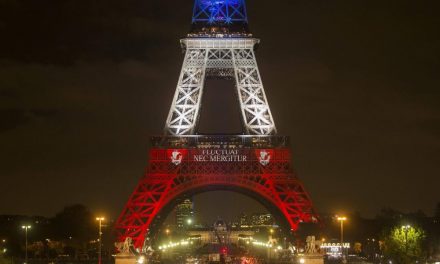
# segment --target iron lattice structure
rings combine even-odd
[[[241,23],[247,23],[247,18],[246,9],[245,5],[244,0],[196,0],[195,2],[192,20],[193,24],[199,23],[218,24],[230,24],[238,22]]]
[[[191,135],[195,134],[200,111],[205,80],[208,75],[219,77],[230,77],[235,79],[238,97],[241,109],[243,122],[247,135],[271,135],[276,133],[276,127],[269,106],[254,53],[254,47],[259,41],[253,38],[189,38],[181,41],[186,49],[186,53],[182,69],[174,98],[166,124],[166,132],[172,135]]]
[[[271,212],[280,220],[284,219],[291,230],[296,230],[300,222],[310,222],[316,220],[311,201],[303,186],[293,172],[291,164],[291,153],[284,137],[208,136],[196,136],[192,137],[177,137],[157,138],[154,142],[155,147],[150,150],[149,164],[144,178],[139,183],[122,213],[116,227],[119,232],[119,238],[122,242],[127,237],[133,238],[135,248],[142,248],[147,236],[153,236],[171,207],[166,208],[180,198],[209,190],[232,190],[249,195],[266,205]]]
[[[300,222],[309,222],[316,219],[311,201],[302,184],[294,174],[291,163],[291,154],[286,137],[275,136],[277,132],[264,89],[254,52],[255,46],[260,42],[246,31],[246,27],[237,27],[238,24],[247,26],[246,11],[243,0],[196,0],[193,19],[193,31],[181,43],[185,51],[184,61],[176,90],[165,126],[165,136],[154,139],[146,172],[130,198],[116,224],[119,240],[129,237],[133,239],[135,248],[141,249],[147,238],[152,237],[175,203],[181,198],[205,191],[230,189],[253,197],[261,202],[292,230],[296,230]],[[235,79],[238,100],[241,110],[243,127],[247,136],[195,136],[197,129],[205,82],[207,77]]]

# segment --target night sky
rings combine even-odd
[[[161,134],[175,89],[183,58],[178,40],[190,30],[192,0],[0,0],[0,214],[53,215],[68,204],[83,203],[97,213],[116,217],[142,175],[147,161],[148,136]],[[423,210],[430,215],[440,198],[440,31],[439,1],[373,0],[339,1],[247,0],[251,31],[262,40],[257,56],[266,91],[279,133],[291,137],[295,168],[314,202],[318,212],[329,213],[358,211],[365,216],[373,216],[385,205],[403,211]],[[232,132],[238,129],[239,117],[232,84],[227,82],[209,82],[201,118],[201,132]],[[208,193],[195,204],[209,218],[227,212],[228,203],[224,204],[221,211],[213,212],[211,203],[225,193]],[[262,209],[256,203],[235,194],[225,201],[243,201],[234,211]]]

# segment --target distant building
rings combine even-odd
[[[44,224],[48,224],[51,222],[48,218],[40,216],[33,216],[13,215],[0,215],[0,225],[15,225],[30,224],[35,225]]]
[[[194,212],[193,211],[193,203],[191,199],[185,199],[182,203],[178,204],[176,208],[176,224],[178,229],[182,229],[186,226],[190,224],[192,224]]]
[[[250,221],[248,220],[250,220],[248,216],[244,213],[242,213],[239,220],[239,224],[241,227],[245,227],[250,226]]]
[[[258,226],[270,226],[274,224],[274,219],[272,215],[267,213],[256,213],[251,216],[250,224],[255,227]]]
[[[218,219],[212,226],[208,228],[198,229],[193,228],[188,231],[188,235],[191,240],[197,245],[204,245],[208,244],[215,245],[213,244],[222,245],[237,244],[244,243],[250,239],[248,238],[254,237],[256,233],[254,230],[250,230],[249,228],[232,230],[224,220]]]
[[[249,228],[256,227],[271,226],[275,224],[275,223],[274,219],[272,215],[268,213],[255,213],[251,215],[250,216],[245,213],[242,213],[237,221],[233,222],[232,226],[234,227]]]

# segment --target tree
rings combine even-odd
[[[390,220],[394,220],[401,219],[403,215],[403,213],[389,207],[383,207],[380,212],[376,217],[377,219]]]
[[[435,219],[438,221],[440,221],[440,202],[438,203],[437,203],[435,211]]]
[[[66,207],[53,218],[52,221],[55,239],[63,241],[70,241],[82,244],[86,243],[96,236],[95,233],[95,223],[91,213],[85,206],[81,205],[74,205]]]
[[[2,254],[0,254],[0,264],[7,264],[11,263],[11,260],[7,258]]]
[[[396,226],[387,234],[384,239],[384,252],[387,257],[396,262],[394,263],[407,264],[414,263],[419,260],[424,256],[422,245],[425,238],[425,233],[422,229],[418,227],[408,226]]]

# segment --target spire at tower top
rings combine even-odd
[[[208,36],[214,37],[219,35],[240,36],[250,36],[248,28],[248,22],[246,10],[245,0],[195,0],[192,21],[192,27],[190,36],[194,37],[201,36],[205,37]]]

